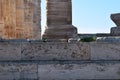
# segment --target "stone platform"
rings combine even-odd
[[[0,62],[0,80],[91,80],[96,79],[96,80],[100,79],[104,79],[104,80],[108,79],[115,80],[119,80],[120,78],[120,65],[119,61],[40,61],[36,60],[38,61],[18,61],[4,62]]]
[[[74,43],[60,42],[49,42],[33,41],[29,42],[25,41],[2,41],[4,42],[0,42],[0,80],[81,80],[86,79],[84,80],[94,79],[98,80],[99,79],[111,79],[113,80],[120,79],[120,45],[117,41],[117,43],[101,42],[96,42],[86,43],[78,42]]]

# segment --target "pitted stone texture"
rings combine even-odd
[[[47,42],[49,43],[43,42],[0,42],[0,61],[17,60],[91,60],[120,60],[120,47],[119,42],[115,43],[117,42],[110,43],[104,42],[99,42],[83,43],[80,42],[76,43],[59,42]]]
[[[120,44],[118,43],[107,43],[101,42],[99,43],[91,43],[90,48],[91,46],[91,60],[120,60]]]
[[[0,64],[0,80],[37,80],[38,76],[36,75],[38,74],[37,71],[37,65],[33,64],[25,64],[11,63],[2,63],[4,64]]]
[[[39,80],[81,80],[86,79],[84,80],[93,79],[114,79],[112,80],[116,79],[120,79],[120,63],[85,63],[83,64],[53,64],[39,65],[38,68],[38,72]]]
[[[0,80],[19,80],[20,78],[19,65],[7,64],[0,64]]]
[[[42,44],[38,43],[22,43],[22,52],[21,50],[22,54],[21,52],[22,56],[22,60],[86,60],[90,59],[90,49],[89,44],[85,43],[78,43],[80,44],[76,43],[72,44],[70,43],[40,43]]]
[[[21,43],[12,43],[4,42],[0,42],[0,60],[21,60]]]
[[[20,68],[19,66],[20,70],[20,79],[23,80],[38,80],[38,65],[33,63],[26,63],[24,64],[20,64]]]
[[[45,31],[43,35],[43,38],[52,39],[66,39],[71,38],[75,37],[73,38],[77,37],[77,28],[72,25],[72,5],[71,0],[46,0],[47,2],[47,22]]]

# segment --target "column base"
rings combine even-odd
[[[76,38],[77,36],[77,28],[72,25],[57,25],[55,26],[56,25],[47,27],[42,37],[42,38],[49,39],[63,39]],[[56,26],[57,26],[57,27],[56,28]]]
[[[111,30],[111,35],[118,36],[120,36],[120,27],[112,27]]]

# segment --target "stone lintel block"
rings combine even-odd
[[[91,50],[91,60],[120,60],[120,44],[118,42],[114,43],[108,42],[110,43],[104,42],[94,42],[96,43],[92,43],[90,44]]]
[[[120,26],[118,27],[112,27],[111,30],[111,35],[118,36],[120,36]]]
[[[22,52],[21,50],[22,54],[21,52],[22,56],[22,60],[89,60],[90,58],[90,49],[89,44],[85,43],[73,43],[61,42],[57,42],[41,43],[30,43],[24,42],[26,43],[22,43]]]
[[[11,42],[0,42],[0,60],[21,60],[21,43],[13,42],[9,43]]]
[[[112,80],[116,79],[120,79],[120,63],[86,63],[82,64],[50,64],[42,65],[38,65],[38,72],[39,80],[84,80],[82,79],[87,80],[91,79],[90,80],[94,79],[98,80],[96,79],[104,79],[104,80],[108,79],[112,79]]]

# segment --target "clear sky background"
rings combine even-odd
[[[120,13],[120,0],[72,0],[73,12],[73,25],[77,27],[78,29],[78,33],[108,33],[110,32],[110,28],[116,26],[111,20],[110,18],[110,14],[115,13]],[[42,0],[42,5],[41,3],[42,11],[42,20],[41,24],[42,26],[42,31],[44,31],[46,19],[45,8],[46,4],[45,6],[45,0]]]

